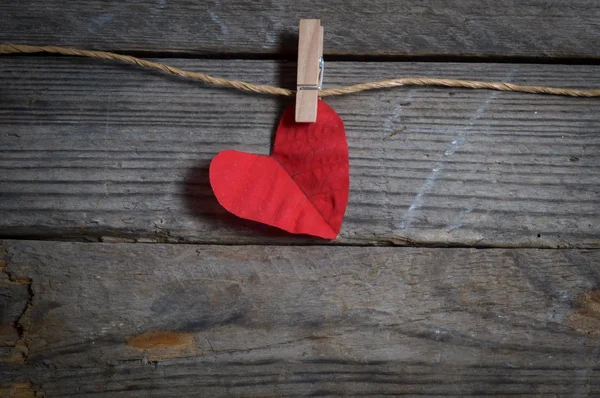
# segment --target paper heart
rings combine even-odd
[[[225,209],[239,217],[267,224],[292,233],[312,235],[334,240],[340,229],[348,199],[349,175],[348,148],[343,123],[338,114],[322,100],[318,101],[317,123],[295,123],[295,105],[287,108],[283,114],[277,132],[271,156],[265,156],[230,150],[219,152],[211,162],[209,175],[212,188],[218,201]]]

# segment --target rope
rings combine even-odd
[[[228,87],[256,93],[289,96],[294,96],[296,91],[268,85],[260,85],[234,80],[223,79],[200,73],[187,71],[175,67],[130,56],[108,52],[67,48],[55,46],[36,46],[12,44],[0,44],[0,54],[29,53],[48,53],[119,61],[153,69],[195,80],[201,81],[214,86],[223,87]],[[587,90],[560,88],[541,86],[526,86],[503,82],[494,82],[433,78],[418,78],[400,78],[375,82],[363,83],[340,88],[331,88],[318,91],[320,97],[350,94],[368,90],[407,86],[438,86],[477,89],[485,89],[514,92],[579,97],[600,97],[600,89],[593,89]]]

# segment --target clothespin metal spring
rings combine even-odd
[[[323,57],[320,57],[319,62],[319,81],[318,85],[307,85],[301,84],[297,86],[297,91],[304,90],[321,90],[322,88],[324,77],[325,62]]]

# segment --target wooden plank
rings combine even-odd
[[[208,182],[207,168],[211,158],[220,150],[231,149],[267,154],[279,116],[291,100],[205,87],[201,84],[117,64],[78,59],[17,57],[0,59],[0,232],[3,237],[88,238],[96,240],[101,236],[166,242],[263,243],[273,242],[320,243],[324,241],[292,236],[230,216],[216,203]],[[436,245],[559,247],[599,247],[600,223],[598,185],[600,181],[600,100],[582,99],[484,91],[423,88],[399,88],[326,99],[345,121],[350,150],[351,190],[348,208],[338,243],[379,244],[418,243]],[[344,63],[329,63],[326,82],[330,88],[377,78],[422,75],[582,87],[596,85],[600,66],[553,66],[501,64]],[[295,65],[268,61],[168,60],[179,67],[261,83],[295,85]]]
[[[552,58],[557,57],[585,57],[598,59],[600,54],[596,39],[600,36],[600,5],[595,0],[572,0],[568,1],[532,0],[521,1],[505,0],[484,1],[476,0],[414,0],[406,1],[384,0],[370,1],[368,5],[359,0],[301,1],[250,1],[244,0],[205,2],[176,1],[172,0],[112,1],[87,0],[71,1],[67,8],[62,1],[27,0],[16,2],[3,2],[0,6],[0,37],[2,41],[40,45],[58,45],[118,51],[178,52],[191,54],[208,53],[245,53],[296,56],[298,23],[301,18],[320,18],[325,28],[325,54],[342,54],[394,56],[398,55],[509,56]]]
[[[140,396],[153,392],[156,396],[241,395],[354,395],[379,394],[470,395],[565,394],[571,396],[593,396],[600,393],[600,295],[598,291],[600,250],[587,250],[387,248],[106,244],[5,241],[3,247],[10,276],[31,279],[31,303],[21,318],[23,339],[28,347],[27,364],[0,368],[3,381],[16,383],[28,381],[49,396]]]

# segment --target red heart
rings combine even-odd
[[[316,123],[296,123],[294,119],[295,109],[293,105],[286,109],[280,121],[271,156],[265,156],[230,150],[223,151],[216,155],[210,166],[210,182],[217,199],[224,208],[237,216],[277,227],[292,233],[312,235],[334,240],[340,230],[348,198],[349,178],[348,148],[342,120],[331,107],[319,99]]]

